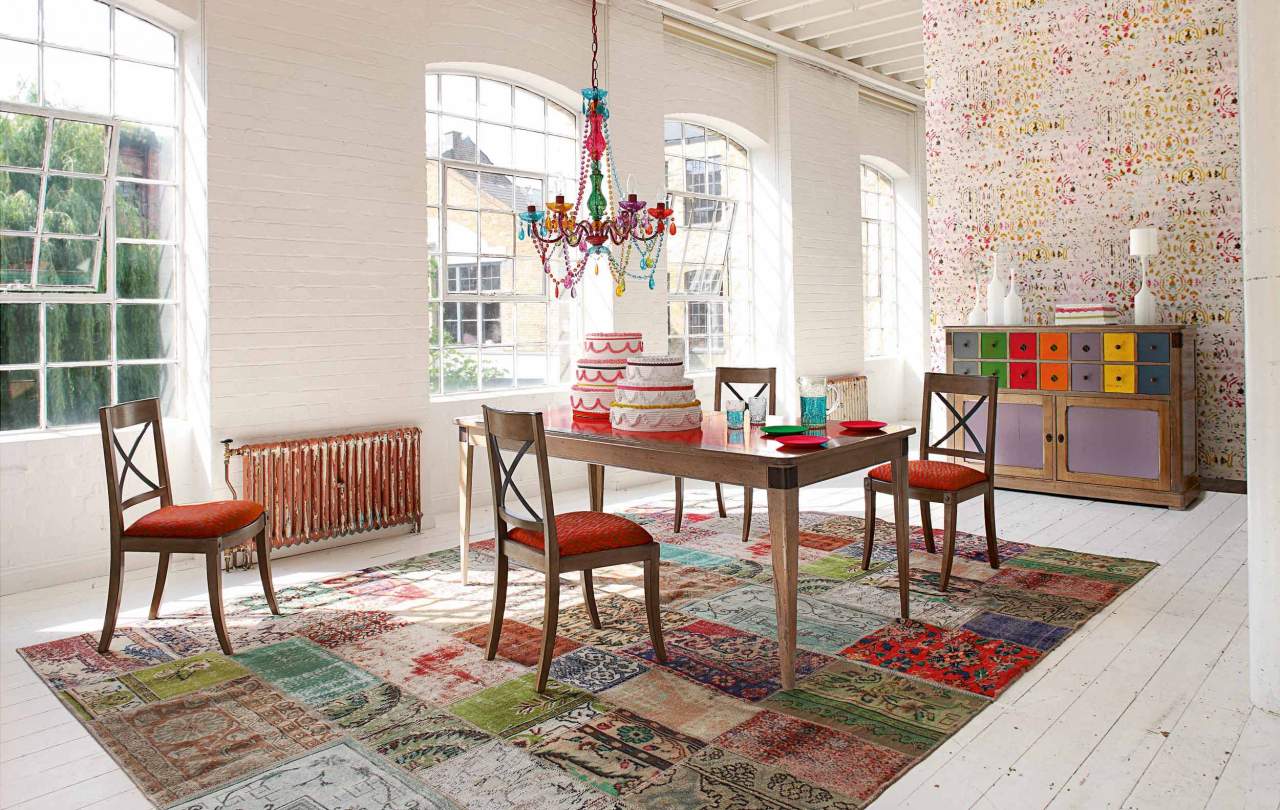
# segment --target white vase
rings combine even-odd
[[[1142,286],[1135,296],[1133,305],[1134,321],[1135,325],[1158,325],[1160,321],[1156,298],[1148,286],[1144,273]]]
[[[980,303],[975,303],[975,305],[968,315],[967,320],[967,325],[974,326],[980,326],[987,325],[987,318],[985,310]]]
[[[1004,314],[1004,322],[1008,325],[1022,325],[1026,324],[1026,320],[1021,297],[1018,293],[1016,287],[1012,287],[1005,299],[1003,308]]]
[[[993,326],[1000,325],[1004,317],[1004,303],[1007,291],[998,266],[998,253],[993,254],[991,276],[987,291],[987,303],[986,308],[988,324]]]

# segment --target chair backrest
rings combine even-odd
[[[756,367],[716,367],[714,409],[721,410],[722,391],[725,386],[739,399],[747,402],[751,397],[761,395],[767,388],[769,397],[768,414],[776,413],[776,368]],[[744,393],[735,388],[735,384],[742,385],[759,385],[753,394],[748,387]]]
[[[162,506],[172,505],[172,496],[162,424],[161,407],[158,399],[152,398],[103,407],[99,411],[113,537],[123,532],[124,511],[131,507],[158,497]],[[158,481],[152,481],[135,463],[135,456],[149,431],[152,435]],[[131,473],[147,490],[128,497],[124,496],[125,485]],[[130,441],[121,439],[120,431],[142,424],[142,430]]]
[[[928,459],[931,454],[961,458],[972,461],[981,461],[986,475],[991,478],[994,468],[994,451],[996,431],[998,377],[994,376],[973,376],[930,372],[925,374],[920,440],[920,459]],[[930,442],[931,415],[935,399],[941,403],[951,420],[949,430],[935,442]],[[961,401],[958,408],[951,399],[952,395],[979,397],[970,406]],[[975,427],[971,421],[977,413],[984,410],[985,405],[986,423]],[[960,448],[947,445],[953,436],[960,437]],[[965,437],[974,446],[975,450],[965,449]]]
[[[483,410],[494,506],[496,541],[500,546],[507,540],[508,525],[540,533],[544,535],[544,555],[548,562],[559,558],[543,416],[541,412],[506,411],[483,406]],[[519,488],[514,478],[521,462],[531,457],[536,464],[541,514]],[[529,516],[514,514],[507,506],[508,495],[513,495]],[[513,453],[509,462],[503,455],[504,449]]]

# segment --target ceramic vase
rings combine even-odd
[[[1009,290],[1003,303],[1004,323],[1008,325],[1025,325],[1026,321],[1022,299],[1019,293],[1015,274],[1011,268]]]
[[[1145,255],[1142,259],[1143,265],[1141,287],[1135,296],[1133,304],[1134,320],[1135,325],[1155,325],[1160,322],[1156,299],[1148,284],[1147,275],[1147,261]]]
[[[989,325],[995,326],[1000,325],[1004,317],[1004,303],[1007,291],[998,265],[998,252],[993,252],[991,267],[991,277],[988,285],[986,311]]]
[[[983,306],[982,297],[982,286],[980,280],[980,275],[975,271],[974,305],[968,314],[966,324],[972,326],[981,326],[987,324],[986,311]]]

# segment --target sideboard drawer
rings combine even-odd
[[[1153,395],[1166,395],[1170,393],[1170,367],[1166,365],[1141,365],[1137,367],[1137,389],[1138,393]]]
[[[1170,351],[1169,333],[1143,333],[1138,336],[1137,358],[1139,362],[1152,363],[1169,363]]]
[[[1037,337],[1036,333],[1018,332],[1011,332],[1009,336],[1009,358],[1034,360],[1037,356]]]
[[[1098,392],[1102,390],[1102,366],[1095,364],[1088,364],[1072,363],[1071,368],[1071,390],[1083,392]]]
[[[1068,338],[1066,333],[1045,332],[1040,334],[1039,357],[1045,360],[1068,360]]]
[[[1064,363],[1041,363],[1040,368],[1040,388],[1047,390],[1067,390],[1069,381],[1068,364]]]
[[[979,355],[979,345],[978,334],[974,332],[957,332],[952,335],[953,345],[953,357],[960,359],[977,359]]]
[[[1103,378],[1103,391],[1110,393],[1135,393],[1135,365],[1108,364],[1104,367]]]
[[[1021,362],[1010,362],[1009,367],[1009,387],[1016,389],[1037,389],[1037,367],[1035,363]]]
[[[1103,359],[1109,362],[1133,362],[1135,358],[1135,346],[1136,342],[1134,333],[1108,333],[1105,337],[1103,347]]]
[[[980,367],[978,361],[953,361],[953,369],[952,373],[960,375],[973,376],[979,375]]]
[[[999,332],[980,333],[980,356],[984,359],[1005,359],[1008,355],[1007,333]]]
[[[1101,359],[1101,333],[1071,333],[1070,338],[1070,355],[1072,360],[1079,361],[1095,361]]]
[[[980,370],[982,376],[990,376],[995,375],[998,379],[998,387],[1003,388],[1009,387],[1008,364],[1004,362],[992,362],[986,361],[981,363]]]

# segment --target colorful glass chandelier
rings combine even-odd
[[[582,90],[584,119],[580,154],[577,200],[569,204],[562,194],[547,202],[545,212],[530,204],[519,216],[519,239],[531,238],[545,272],[554,283],[557,298],[564,291],[575,297],[589,263],[597,274],[601,265],[607,265],[613,278],[616,296],[625,292],[627,277],[646,281],[650,289],[655,288],[655,273],[667,235],[677,233],[672,210],[663,200],[650,207],[633,192],[621,199],[617,170],[610,143],[607,91],[598,86],[598,37],[596,0],[592,0],[592,42],[591,87]],[[639,257],[639,272],[631,270],[632,253]]]

